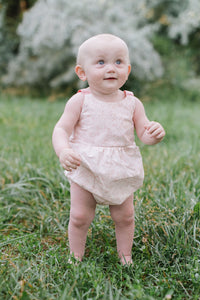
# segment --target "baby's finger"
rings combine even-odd
[[[68,160],[71,166],[71,167],[76,168],[74,167],[80,166],[81,161],[79,160],[81,159],[79,159],[75,157],[76,158],[72,157],[69,157]]]
[[[74,163],[75,163],[80,165],[81,161],[81,157],[77,154],[75,153],[71,153],[70,157]]]
[[[144,126],[144,127],[150,134],[151,132],[152,131],[153,131],[155,127],[155,122],[151,121],[153,122],[151,122],[147,125]]]
[[[72,169],[76,169],[77,167],[77,165],[72,164],[68,162],[67,163],[63,163],[62,166],[65,170],[70,171],[72,171]]]
[[[78,166],[80,166],[81,162],[82,161],[78,158],[73,158],[73,163]]]
[[[63,169],[67,170],[65,171],[71,172],[73,170],[71,168],[67,167]]]
[[[148,132],[150,133],[153,137],[155,137],[161,133],[162,131],[162,129],[160,128],[155,129]]]
[[[165,135],[165,131],[161,131],[163,132],[160,132],[160,134],[158,134],[156,138],[159,139],[163,138]]]
[[[79,166],[78,165],[72,162],[69,162],[69,161],[65,163],[64,162],[63,166],[66,170],[68,169],[72,170],[70,169],[75,169]]]
[[[163,129],[161,128],[158,129],[152,133],[152,136],[158,139],[160,139],[164,137],[165,135],[165,133]]]
[[[153,125],[152,123],[150,127],[149,125],[148,131],[150,134],[154,132],[160,128],[161,128],[159,124],[157,123],[153,123]]]
[[[61,164],[63,168],[67,171],[71,171],[71,167],[67,164],[65,163],[63,163]]]

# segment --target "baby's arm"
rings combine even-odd
[[[163,139],[165,135],[165,131],[164,130],[160,123],[153,121],[149,121],[145,113],[144,107],[140,100],[136,98],[135,101],[135,109],[133,119],[137,135],[142,142],[149,145],[157,144],[159,142]]]
[[[61,164],[67,171],[71,171],[71,169],[75,169],[81,164],[81,159],[79,155],[72,150],[69,144],[69,138],[73,131],[74,127],[79,119],[82,107],[83,99],[83,93],[77,93],[66,103],[65,109],[61,117],[55,126],[53,131],[52,140],[53,146],[56,153],[59,158]]]

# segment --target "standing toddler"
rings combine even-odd
[[[128,49],[126,43],[120,38],[110,34],[99,34],[85,41],[79,48],[75,72],[82,81],[87,81],[89,87],[81,90],[69,99],[62,114],[53,131],[53,146],[70,182],[71,204],[68,232],[70,252],[77,260],[81,261],[83,257],[88,229],[94,217],[97,204],[109,205],[110,213],[115,225],[118,255],[123,265],[132,263],[131,255],[134,233],[134,216],[133,193],[142,186],[144,175],[142,160],[139,150],[134,141],[134,130],[141,141],[146,144],[152,145],[161,141],[166,133],[163,128],[158,122],[148,121],[143,105],[140,100],[135,97],[132,92],[119,90],[128,79],[131,68]]]

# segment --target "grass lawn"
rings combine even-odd
[[[200,124],[199,119],[200,101],[189,101],[185,95],[160,90],[153,101],[145,101],[146,112],[150,119],[154,119],[162,123],[167,133],[165,140],[157,146],[146,146],[137,141],[142,152],[146,176],[144,186],[135,193],[136,227],[133,251],[134,267],[122,267],[118,261],[115,242],[114,227],[106,206],[98,206],[96,217],[89,230],[85,259],[77,266],[67,263],[69,252],[67,237],[67,230],[70,203],[69,186],[51,146],[51,136],[53,128],[64,108],[64,101],[50,102],[46,100],[31,100],[27,98],[1,97],[0,102],[0,256],[0,299],[61,299],[143,299],[200,299],[200,221],[198,211],[193,208],[200,200]]]

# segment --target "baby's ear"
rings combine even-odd
[[[131,70],[131,65],[129,63],[128,68],[128,76],[130,74]]]
[[[75,70],[75,71],[77,75],[82,81],[86,81],[87,77],[86,79],[86,75],[85,72],[81,65],[76,65]]]

